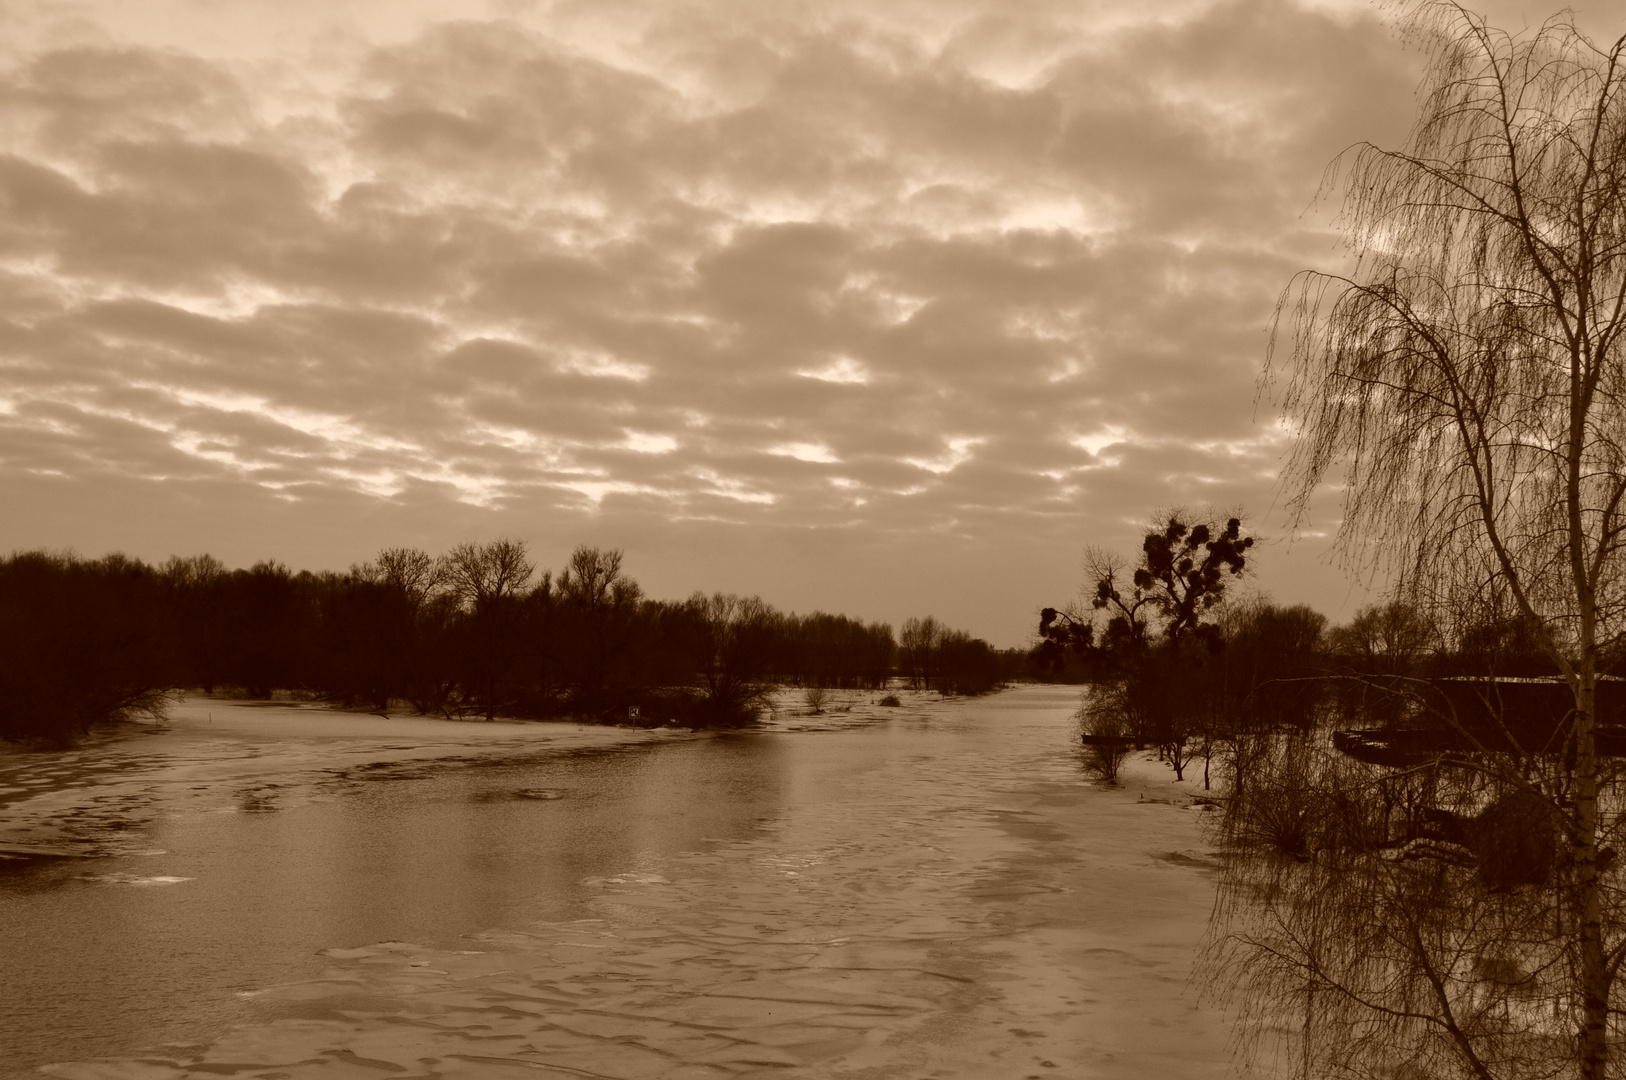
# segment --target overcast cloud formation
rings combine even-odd
[[[210,550],[236,565],[276,557],[297,567],[339,568],[396,542],[440,550],[461,540],[516,535],[555,567],[578,541],[626,547],[629,568],[655,596],[721,588],[888,621],[930,612],[1007,646],[1024,641],[1036,606],[1072,596],[1083,544],[1135,548],[1137,526],[1168,504],[1245,506],[1267,534],[1285,433],[1256,397],[1270,311],[1294,270],[1338,264],[1329,213],[1307,211],[1329,158],[1358,138],[1396,145],[1410,123],[1417,64],[1367,5],[1255,0],[1210,2],[650,3],[449,4],[131,2],[13,3],[0,13],[0,547],[61,546],[155,557]],[[1259,552],[1260,585],[1338,615],[1352,595],[1316,538]]]

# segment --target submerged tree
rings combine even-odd
[[[1436,765],[1431,793],[1325,767],[1300,777],[1385,823],[1408,815],[1379,795],[1455,800],[1463,811],[1536,795],[1548,806],[1563,849],[1548,879],[1498,893],[1442,863],[1404,859],[1371,837],[1330,838],[1306,867],[1269,870],[1262,915],[1242,917],[1226,936],[1247,1006],[1280,1010],[1296,992],[1303,1022],[1302,1074],[1510,1077],[1619,1075],[1616,976],[1626,948],[1617,870],[1599,850],[1623,822],[1615,770],[1602,768],[1595,741],[1599,659],[1617,651],[1626,627],[1626,377],[1620,337],[1626,323],[1626,39],[1599,49],[1561,15],[1529,34],[1505,35],[1457,4],[1433,0],[1411,6],[1404,26],[1429,53],[1419,118],[1404,149],[1353,148],[1333,171],[1345,175],[1343,222],[1355,261],[1350,275],[1301,274],[1278,309],[1291,371],[1283,404],[1300,431],[1288,478],[1301,512],[1328,472],[1344,469],[1343,545],[1354,560],[1395,570],[1407,594],[1448,622],[1488,606],[1510,607],[1531,633],[1572,700],[1564,750],[1518,768],[1493,753],[1467,753]]]
[[[775,612],[758,597],[719,593],[708,596],[697,591],[688,602],[688,645],[702,683],[702,698],[695,718],[706,726],[740,726],[754,722],[768,703],[772,684],[767,677],[774,646]]]
[[[1253,538],[1243,536],[1242,518],[1232,514],[1223,521],[1203,520],[1182,509],[1159,514],[1143,537],[1141,559],[1133,566],[1112,552],[1091,548],[1084,553],[1089,606],[1041,610],[1039,654],[1054,665],[1070,652],[1084,658],[1094,684],[1081,717],[1086,741],[1131,738],[1138,748],[1152,740],[1179,779],[1200,746],[1212,749],[1213,725],[1202,696],[1191,693],[1197,670],[1222,644],[1215,615],[1230,582],[1245,572]],[[1188,739],[1193,730],[1203,731],[1200,744]]]

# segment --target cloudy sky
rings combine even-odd
[[[504,535],[527,539],[541,564],[558,567],[578,542],[626,548],[630,571],[657,597],[720,589],[893,622],[928,612],[1004,646],[1024,643],[1037,607],[1073,596],[1086,543],[1133,550],[1148,515],[1167,505],[1241,507],[1269,542],[1256,555],[1257,587],[1344,618],[1366,597],[1325,554],[1338,503],[1324,498],[1307,532],[1290,544],[1274,480],[1289,439],[1258,387],[1272,303],[1295,269],[1340,265],[1330,209],[1311,206],[1325,165],[1356,139],[1397,145],[1410,123],[1419,62],[1363,0],[698,0],[435,0],[0,0],[0,550],[45,546],[161,558],[210,550],[234,566],[274,557],[298,568],[342,568],[388,544],[444,547]],[[1619,1],[1581,12],[1595,35],[1626,32]],[[1504,25],[1547,16],[1552,9],[1508,0],[1491,11]]]

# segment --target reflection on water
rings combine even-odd
[[[396,939],[453,949],[466,933],[538,919],[569,919],[579,914],[590,890],[583,880],[633,872],[654,858],[746,834],[781,803],[784,743],[778,736],[741,736],[604,751],[580,751],[526,761],[439,769],[425,765],[375,770],[331,793],[270,785],[221,794],[223,803],[157,817],[138,854],[115,859],[66,860],[0,874],[0,1018],[0,1065],[14,1072],[42,1062],[82,1058],[162,1041],[203,1039],[256,1014],[251,990],[319,974],[322,949]]]
[[[15,1066],[44,1060],[61,1080],[176,1080],[214,1074],[285,1080],[571,1075],[639,1079],[860,1076],[984,1080],[988,1077],[1217,1080],[1227,1074],[1224,1026],[1182,995],[1212,893],[1194,814],[1160,778],[1151,799],[1081,783],[1072,689],[1031,687],[983,700],[940,702],[921,694],[901,707],[798,732],[784,716],[759,734],[481,764],[347,757],[336,786],[262,769],[194,801],[126,782],[107,805],[144,804],[145,821],[112,858],[33,869],[0,886],[0,948],[22,965],[0,981],[0,1037],[21,1040],[0,1055]]]

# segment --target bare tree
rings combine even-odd
[[[1135,717],[1137,705],[1126,683],[1120,681],[1102,683],[1085,690],[1082,703],[1075,715],[1083,741],[1083,758],[1085,766],[1108,784],[1116,785],[1123,761],[1127,758],[1134,740],[1133,733],[1139,726]]]
[[[773,687],[766,677],[772,658],[775,612],[758,597],[718,593],[708,596],[698,592],[687,602],[692,616],[691,648],[704,686],[702,713],[716,726],[736,726],[756,721]]]
[[[463,542],[445,556],[445,576],[472,619],[476,651],[473,660],[481,690],[483,709],[487,720],[495,719],[500,684],[518,649],[515,634],[519,600],[535,571],[523,541],[500,539],[481,544]]]
[[[447,584],[452,566],[448,561],[434,558],[420,548],[392,547],[380,550],[375,560],[352,567],[352,574],[360,580],[385,586],[398,593],[406,601],[414,616],[433,594]],[[484,572],[479,569],[482,557],[477,554],[470,560],[464,550],[475,546],[463,545],[454,552],[464,552],[465,560],[477,576],[484,577]]]
[[[1329,646],[1334,653],[1359,663],[1364,672],[1389,675],[1403,675],[1412,673],[1419,661],[1438,645],[1439,631],[1435,623],[1413,605],[1397,600],[1368,605],[1359,610],[1349,624],[1333,629]]]
[[[630,677],[627,660],[631,654],[634,617],[644,597],[640,585],[623,571],[623,552],[619,549],[603,549],[584,545],[576,547],[566,568],[559,575],[555,592],[559,624],[553,637],[553,648],[570,684],[576,707],[593,714],[616,710],[623,702],[618,700]]]
[[[929,687],[936,672],[939,648],[947,628],[933,616],[907,618],[903,624],[898,645],[900,667],[911,683],[911,688],[917,690]]]
[[[1155,595],[1148,589],[1143,589],[1135,581],[1135,571],[1119,553],[1095,546],[1085,548],[1083,563],[1090,592],[1088,609],[1077,604],[1068,617],[1075,622],[1091,621],[1095,612],[1099,612],[1105,621],[1100,628],[1099,643],[1103,648],[1137,650],[1145,648],[1153,638],[1149,620],[1158,610]]]
[[[209,693],[214,691],[228,647],[224,639],[223,585],[230,573],[220,560],[210,554],[186,557],[171,556],[159,570],[169,588],[181,620],[179,634],[189,679]]]
[[[621,602],[620,594],[631,588],[636,593],[637,586],[623,573],[624,552],[620,549],[602,549],[581,544],[573,551],[569,565],[559,575],[558,589],[562,598],[585,609],[596,610]]]
[[[473,610],[478,610],[504,598],[519,596],[536,570],[528,557],[525,542],[507,539],[499,539],[482,544],[462,543],[453,548],[445,558],[445,577],[465,604]]]
[[[1402,150],[1359,145],[1335,163],[1328,182],[1344,177],[1343,223],[1355,262],[1349,275],[1302,274],[1284,295],[1278,315],[1290,356],[1284,407],[1301,431],[1287,477],[1301,513],[1324,476],[1342,467],[1345,499],[1342,544],[1351,560],[1396,571],[1405,592],[1449,621],[1490,602],[1510,601],[1573,696],[1566,754],[1548,756],[1528,778],[1504,769],[1494,754],[1465,755],[1441,782],[1455,799],[1501,799],[1510,787],[1541,795],[1553,809],[1566,849],[1550,882],[1521,894],[1490,895],[1444,870],[1387,872],[1373,853],[1351,845],[1345,872],[1279,877],[1271,932],[1249,936],[1256,989],[1298,984],[1315,1002],[1304,1012],[1303,1074],[1515,1076],[1611,1076],[1615,976],[1626,949],[1619,892],[1599,847],[1621,825],[1621,803],[1595,751],[1599,659],[1617,646],[1626,627],[1626,397],[1621,337],[1626,322],[1626,39],[1599,49],[1561,15],[1528,34],[1506,35],[1456,3],[1428,0],[1408,8],[1403,25],[1429,56],[1417,125]],[[1539,1007],[1494,994],[1484,965],[1518,968],[1520,989],[1539,993]],[[1346,794],[1376,791],[1377,777],[1336,779]]]
[[[350,648],[350,675],[363,678],[379,712],[386,714],[394,697],[407,695],[424,712],[432,699],[444,700],[452,682],[425,647],[427,632],[436,621],[433,608],[461,603],[461,598],[446,595],[450,563],[413,547],[382,548],[374,560],[350,566],[348,606],[351,619],[361,625]]]
[[[1158,513],[1143,536],[1141,559],[1133,565],[1112,551],[1094,547],[1085,549],[1088,605],[1077,603],[1064,610],[1043,608],[1039,629],[1043,649],[1054,659],[1070,650],[1086,660],[1098,689],[1109,683],[1120,684],[1107,698],[1133,704],[1117,712],[1130,725],[1138,750],[1150,738],[1181,780],[1187,763],[1212,741],[1189,742],[1192,727],[1202,727],[1204,706],[1184,688],[1204,653],[1218,650],[1222,636],[1216,615],[1230,582],[1245,573],[1253,538],[1244,536],[1240,513],[1226,515],[1223,522],[1211,511],[1199,517],[1181,508]]]

